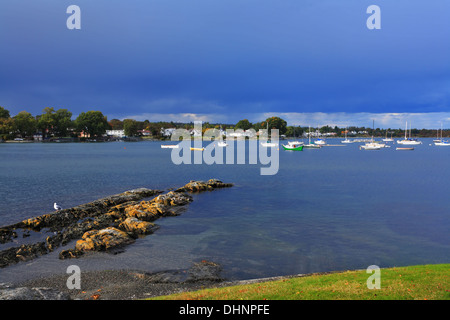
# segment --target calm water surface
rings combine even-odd
[[[183,215],[157,220],[160,229],[151,235],[141,238],[118,254],[98,253],[73,260],[58,260],[58,254],[64,247],[37,259],[0,269],[0,282],[10,282],[65,272],[68,265],[77,264],[83,270],[116,269],[125,268],[152,271],[186,268],[196,261],[206,259],[221,263],[224,268],[223,275],[230,279],[243,279],[281,275],[361,268],[374,264],[383,267],[433,263],[448,263],[450,259],[450,218],[449,170],[450,148],[430,146],[432,139],[422,139],[423,145],[416,146],[415,151],[396,151],[394,147],[376,151],[359,150],[358,144],[297,152],[279,151],[280,161],[279,173],[272,176],[260,176],[260,165],[173,165],[169,149],[161,149],[159,142],[126,143],[122,142],[98,143],[36,144],[0,143],[0,225],[5,225],[53,211],[53,201],[69,207],[135,188],[144,187],[164,190],[183,185],[191,180],[205,180],[212,178],[235,183],[234,187],[196,195]],[[339,139],[331,139],[328,143],[341,144]],[[65,248],[74,248],[73,241]]]

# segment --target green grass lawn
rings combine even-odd
[[[235,286],[202,290],[193,292],[188,292],[154,298],[158,300],[416,300],[450,300],[450,264],[442,264],[438,265],[425,265],[380,269],[380,289],[368,289],[367,280],[372,275],[363,270],[297,277],[274,281],[255,283],[248,285]]]

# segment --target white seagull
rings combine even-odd
[[[62,207],[55,202],[54,205],[54,209],[58,211],[63,209],[62,208]]]

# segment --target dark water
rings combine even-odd
[[[223,264],[225,276],[231,279],[243,279],[281,275],[361,268],[374,264],[383,267],[433,263],[448,263],[450,259],[450,215],[449,170],[450,148],[431,146],[432,140],[422,139],[423,145],[416,146],[414,151],[396,151],[395,147],[374,151],[358,150],[358,144],[297,152],[279,151],[280,162],[278,174],[271,176],[260,176],[261,164],[251,165],[174,165],[171,160],[171,149],[161,149],[159,142],[113,143],[24,144],[0,143],[0,225],[5,225],[53,211],[53,201],[69,207],[138,187],[164,189],[181,186],[190,181],[214,178],[235,183],[234,187],[196,195],[184,215],[157,220],[160,229],[153,234],[140,239],[117,254],[98,253],[73,260],[58,260],[58,254],[63,248],[34,260],[0,269],[0,282],[11,282],[40,276],[65,273],[68,265],[76,264],[83,270],[130,268],[148,271],[187,268],[194,261],[206,259]],[[340,140],[334,139],[328,143],[340,144]],[[74,242],[66,247],[74,248]]]

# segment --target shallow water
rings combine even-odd
[[[365,268],[373,264],[384,267],[431,263],[449,263],[450,251],[449,221],[450,201],[448,188],[450,148],[430,146],[432,139],[420,139],[425,142],[413,151],[396,151],[395,147],[374,151],[358,150],[358,144],[297,152],[279,150],[280,162],[278,174],[270,176],[260,176],[261,164],[225,165],[176,165],[171,162],[170,149],[160,149],[160,142],[137,142],[34,144],[6,143],[0,145],[0,196],[3,204],[0,210],[0,225],[5,225],[53,211],[53,202],[58,202],[64,207],[70,207],[139,187],[145,187],[165,190],[183,185],[191,180],[205,180],[212,178],[234,183],[234,187],[194,195],[194,200],[181,216],[165,218],[155,221],[161,227],[154,234],[141,238],[118,254],[97,253],[73,260],[58,260],[58,254],[63,248],[34,260],[0,269],[0,282],[8,282],[65,272],[68,265],[77,264],[83,270],[115,269],[126,268],[152,271],[187,268],[195,261],[206,259],[221,263],[224,268],[224,276],[230,279],[243,279],[312,272]],[[340,144],[340,139],[329,139],[329,143]]]

